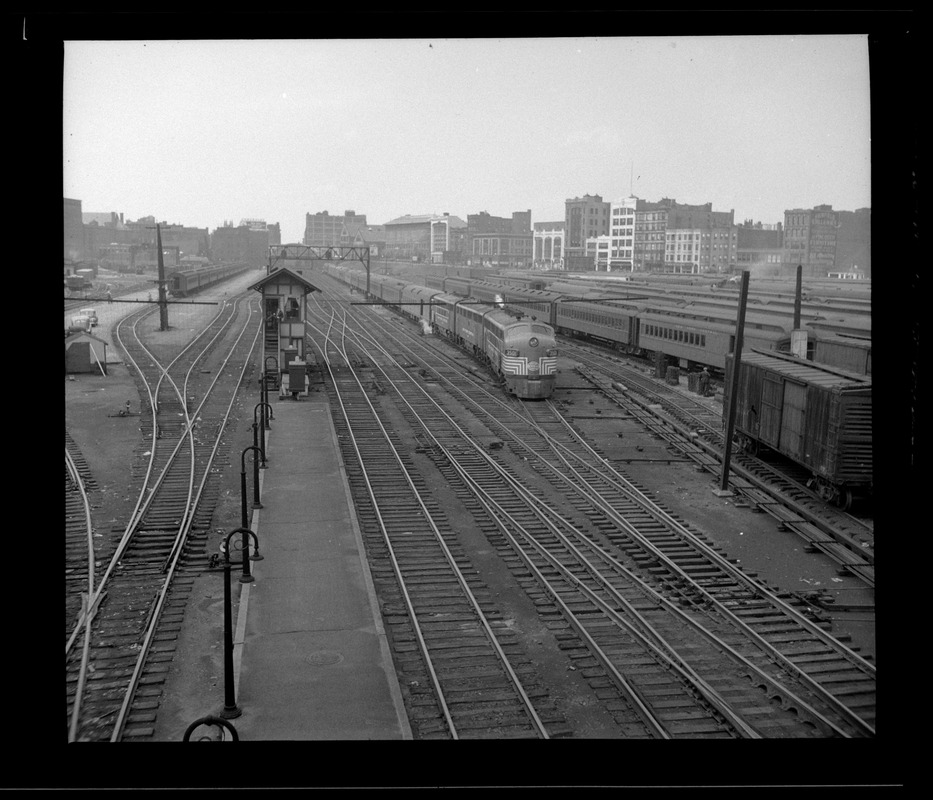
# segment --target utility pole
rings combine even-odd
[[[799,264],[796,271],[795,301],[794,304],[793,329],[796,330],[800,328],[801,318],[802,284],[802,264]]]
[[[157,223],[156,227],[157,235],[158,257],[159,291],[160,323],[160,331],[167,331],[169,327],[168,320],[165,271],[162,244],[160,227]]]
[[[713,492],[718,496],[725,496],[733,494],[728,487],[728,480],[730,467],[732,439],[735,425],[736,409],[736,399],[738,394],[745,318],[749,280],[749,271],[745,270],[742,274],[742,280],[736,327],[736,333],[732,364],[730,391],[728,396],[727,417],[720,489]]]

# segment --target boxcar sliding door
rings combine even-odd
[[[783,381],[765,373],[762,375],[761,390],[761,400],[759,438],[761,442],[773,448],[777,448],[780,436],[781,426],[781,406],[783,394]]]
[[[801,458],[805,416],[806,398],[807,390],[805,385],[787,381],[784,386],[784,397],[780,441],[780,451],[784,454],[796,459]]]

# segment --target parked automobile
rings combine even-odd
[[[71,323],[68,329],[68,333],[83,332],[90,332],[92,327],[91,318],[82,314],[71,317]]]

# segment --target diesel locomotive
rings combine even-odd
[[[505,388],[519,399],[544,399],[552,396],[556,379],[558,354],[553,327],[535,316],[517,315],[491,304],[473,302],[466,297],[380,275],[370,275],[369,289],[372,295],[396,307],[405,315],[435,333],[449,338],[478,361],[486,365],[504,384]],[[364,271],[327,263],[324,268],[325,273],[361,291],[365,291],[367,278]]]

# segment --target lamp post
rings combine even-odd
[[[279,366],[277,356],[267,356],[265,359],[263,369],[263,378],[266,382],[270,376],[269,365],[270,359],[273,363],[273,370],[272,374],[275,376],[276,383],[276,387],[278,387]],[[268,402],[268,385],[266,385],[266,402]]]
[[[254,433],[254,446],[258,445],[261,455],[261,466],[263,469],[267,467],[267,459],[265,449],[265,434],[266,426],[265,421],[267,408],[271,411],[271,406],[266,402],[261,402],[254,407],[254,421],[253,425]],[[263,407],[263,411],[259,416],[259,421],[257,424],[257,412],[261,407]],[[257,431],[261,431],[261,436],[257,436]]]
[[[259,378],[260,386],[260,402],[267,407],[263,412],[263,421],[266,428],[271,428],[271,421],[274,417],[271,405],[269,402],[268,383],[266,375],[264,374]]]
[[[242,451],[241,458],[241,529],[248,529],[249,521],[246,494],[246,470],[245,459],[247,452],[252,451],[260,454],[260,449],[256,446],[249,446]],[[262,508],[259,492],[259,458],[254,455],[253,462],[254,483],[253,500],[252,508]],[[249,576],[248,567],[244,565],[244,579],[252,580],[251,576]],[[244,536],[244,547],[246,547],[246,542]]]
[[[191,740],[191,736],[194,730],[203,725],[215,726],[229,731],[231,735],[232,741],[239,741],[239,736],[234,726],[222,717],[206,716],[192,722],[187,728],[183,737],[183,741],[187,742]],[[202,736],[196,741],[214,741]],[[225,738],[222,729],[221,736]]]
[[[243,713],[236,703],[234,683],[232,607],[230,582],[231,572],[231,564],[229,556],[230,540],[236,530],[227,536],[223,544],[224,556],[224,707],[220,714],[221,719],[230,719],[238,717]],[[246,562],[244,550],[244,564]]]

